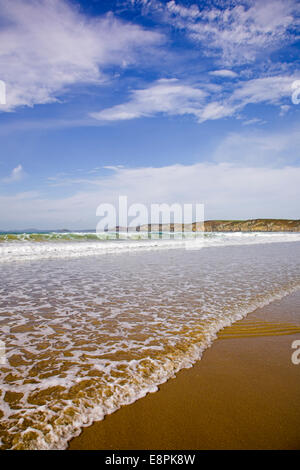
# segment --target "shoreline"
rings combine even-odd
[[[159,391],[152,393],[121,409],[84,429],[80,435],[69,442],[68,449],[112,449],[119,450],[144,449],[300,449],[300,411],[298,405],[300,398],[300,367],[291,363],[291,344],[293,340],[300,339],[300,290],[250,313],[247,317],[220,331],[217,339],[203,354],[202,359],[191,368],[181,370],[176,377],[159,386]]]

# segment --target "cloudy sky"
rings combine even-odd
[[[0,0],[0,230],[34,227],[45,229],[66,227],[72,229],[94,228],[97,223],[96,210],[99,203],[116,203],[119,195],[127,195],[130,203],[205,203],[205,218],[237,219],[266,217],[299,218],[300,182],[300,137],[299,2],[295,0],[88,0]]]

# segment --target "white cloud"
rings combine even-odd
[[[266,77],[254,79],[240,83],[235,90],[231,98],[231,102],[239,102],[243,105],[251,103],[257,103],[266,102],[274,104],[278,104],[283,97],[291,97],[291,86],[296,77],[292,76],[272,76],[270,77]]]
[[[180,2],[173,0],[166,3],[158,0],[142,1],[145,13],[151,11],[159,16],[164,21],[185,32],[192,41],[199,43],[204,54],[211,55],[217,55],[222,63],[230,65],[243,64],[251,62],[260,54],[265,54],[296,38],[291,30],[298,25],[299,4],[294,0],[245,0],[238,2],[215,2],[210,4],[198,2],[187,7]]]
[[[222,100],[209,102],[202,111],[198,113],[199,123],[209,119],[219,119],[228,116],[232,116],[239,112],[248,105],[262,103],[279,106],[281,113],[288,110],[287,105],[282,105],[282,100],[291,97],[291,87],[296,77],[292,75],[290,76],[272,76],[237,82],[230,92],[226,93]],[[212,99],[216,98],[213,95]]]
[[[176,4],[175,0],[170,0],[166,5],[167,10],[172,14],[178,15],[182,17],[183,18],[197,18],[200,16],[200,12],[198,6],[196,5],[192,5],[189,7],[185,7],[179,4]]]
[[[205,91],[185,84],[176,79],[161,79],[146,88],[132,91],[131,99],[126,103],[102,110],[100,112],[91,114],[95,119],[112,121],[117,120],[124,120],[136,118],[144,116],[152,116],[158,113],[165,113],[169,115],[197,114],[200,107],[203,102],[206,95]]]
[[[291,106],[287,105],[281,105],[280,108],[280,116],[283,116],[290,110]]]
[[[191,86],[177,79],[161,79],[146,88],[132,91],[129,101],[103,110],[99,112],[91,114],[93,118],[105,121],[127,120],[136,118],[153,116],[158,113],[164,113],[170,115],[182,115],[187,114],[194,115],[200,123],[209,120],[214,120],[226,117],[233,116],[249,104],[266,103],[283,107],[281,100],[291,96],[291,84],[295,81],[295,76],[274,76],[236,82],[230,91],[218,87],[214,88],[207,84],[202,84],[202,88]]]
[[[225,103],[223,103],[213,102],[215,101],[208,103],[204,108],[198,111],[198,120],[200,123],[205,121],[208,120],[215,120],[230,116],[232,116],[235,112],[235,108]]]
[[[238,76],[238,74],[231,70],[225,69],[221,69],[219,70],[211,71],[210,74],[216,76],[227,78],[234,78]]]
[[[218,119],[227,116],[232,116],[239,112],[248,105],[261,103],[279,106],[282,114],[283,109],[287,110],[286,105],[281,104],[283,100],[291,97],[291,85],[295,79],[295,76],[272,76],[237,82],[231,93],[220,102],[214,103],[214,108],[218,112],[214,113],[211,113],[204,110],[202,117],[200,119],[201,122],[207,119]],[[209,103],[208,107],[212,105]]]
[[[20,163],[18,166],[13,169],[10,175],[2,180],[5,183],[11,183],[19,181],[25,176],[22,165]]]
[[[0,59],[1,79],[6,82],[7,92],[7,104],[0,107],[2,111],[9,111],[20,105],[32,106],[36,104],[53,102],[68,87],[75,84],[90,83],[100,83],[105,79],[104,70],[105,66],[115,64],[122,66],[126,63],[133,63],[136,59],[136,52],[142,47],[157,44],[163,39],[159,33],[145,30],[139,26],[123,22],[117,19],[111,14],[100,17],[87,17],[76,7],[66,0],[16,0],[12,1],[0,0],[1,21],[0,32]]]
[[[281,218],[299,218],[300,178],[300,168],[291,166],[276,168],[234,165],[233,163],[204,163],[189,165],[172,165],[159,168],[114,168],[112,174],[98,179],[98,185],[88,186],[68,197],[49,199],[36,194],[28,195],[0,196],[0,209],[1,229],[24,228],[31,226],[38,226],[38,228],[61,228],[82,229],[95,227],[99,219],[95,215],[98,205],[105,202],[117,204],[119,195],[128,195],[128,203],[143,203],[147,205],[153,203],[205,203],[205,218],[225,218],[234,219],[268,217]]]
[[[260,166],[277,167],[287,165],[295,165],[299,160],[300,134],[299,127],[284,131],[269,132],[256,130],[241,132],[230,132],[218,146],[212,156],[213,160],[220,162],[230,162],[240,166]]]
[[[205,41],[208,48],[215,49],[221,52],[222,58],[222,62],[228,64],[239,64],[253,61],[260,54],[281,46],[283,42],[288,40],[290,36],[288,29],[296,24],[296,6],[294,1],[284,0],[268,0],[263,2],[259,0],[248,2],[248,5],[237,4],[224,10],[213,8],[211,10],[203,12],[202,21],[188,24],[187,31],[191,38],[197,41]]]
[[[243,122],[243,125],[248,126],[246,125],[259,124],[264,124],[267,122],[259,118],[252,118],[254,119],[250,119]]]

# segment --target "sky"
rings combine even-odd
[[[100,203],[116,204],[120,195],[128,197],[128,203],[181,203],[204,203],[206,219],[299,218],[300,182],[299,150],[300,146],[300,94],[299,45],[300,3],[295,0],[173,0],[169,1],[153,0],[0,0],[0,231],[33,228],[45,229],[94,229],[99,220],[95,212]]]

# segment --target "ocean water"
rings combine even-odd
[[[86,256],[97,256],[102,254],[141,251],[146,251],[183,248],[188,249],[199,249],[205,247],[240,245],[296,241],[300,241],[300,233],[268,233],[264,232],[208,233],[153,233],[141,232],[121,233],[117,234],[113,232],[103,233],[86,233],[82,232],[66,233],[45,233],[0,234],[0,263],[15,261],[64,258],[76,258]]]
[[[159,385],[175,375],[180,369],[191,366],[214,340],[218,331],[240,319],[256,309],[300,288],[300,234],[252,234],[209,234],[203,239],[147,240],[130,238],[121,240],[99,239],[91,234],[44,234],[35,238],[31,235],[0,236],[0,339],[5,345],[5,363],[0,364],[0,449],[64,449],[71,438],[79,434],[82,428],[151,392],[155,392]],[[295,319],[295,329],[300,328]]]

